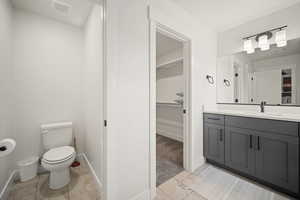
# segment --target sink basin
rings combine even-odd
[[[248,115],[263,116],[282,116],[282,114],[278,113],[267,113],[255,112],[252,111],[248,112],[244,112],[242,113]]]

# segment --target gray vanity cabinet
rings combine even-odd
[[[248,177],[286,193],[299,197],[299,150],[299,132],[300,128],[299,123],[286,121],[231,116],[217,115],[206,113],[204,115],[204,155],[209,162],[218,164]]]
[[[222,125],[206,123],[204,127],[205,131],[204,132],[204,153],[205,157],[221,164],[224,164],[224,155],[225,157],[224,148],[224,128]]]
[[[256,177],[272,184],[291,191],[298,194],[299,188],[299,150],[298,152],[299,144],[299,139],[294,137],[273,134],[264,132],[258,133],[256,131],[256,136],[255,159],[255,177]]]
[[[226,127],[225,130],[225,162],[226,166],[245,173],[253,175],[254,173],[254,162],[255,158],[254,145],[254,140],[253,136],[250,130],[231,127]]]

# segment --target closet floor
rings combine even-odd
[[[181,172],[184,171],[183,164],[183,143],[157,134],[156,141],[156,157],[157,161],[156,166],[157,170],[156,174],[157,182],[157,186],[158,186],[175,176]]]

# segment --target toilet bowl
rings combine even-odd
[[[70,172],[69,168],[72,163],[74,162],[76,155],[76,153],[73,147],[69,146],[63,146],[61,147],[53,148],[44,153],[41,163],[44,168],[49,171],[50,171],[50,175],[49,186],[52,189],[58,189],[63,187],[69,183],[70,181]]]

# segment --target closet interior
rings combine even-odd
[[[162,184],[179,173],[184,170],[183,165],[183,149],[184,145],[183,126],[184,85],[183,54],[183,43],[161,33],[157,32],[156,39],[156,102],[156,150],[157,176],[156,181],[158,185]]]

